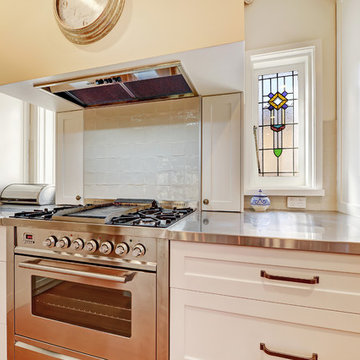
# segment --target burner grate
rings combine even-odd
[[[152,207],[152,208],[141,210],[137,212],[119,216],[117,217],[113,217],[107,224],[116,225],[139,226],[149,227],[166,228],[173,224],[179,220],[183,217],[192,213],[195,210],[191,208],[171,209],[164,209],[160,207]]]
[[[54,214],[58,212],[59,211],[71,208],[73,208],[77,207],[76,205],[74,206],[67,206],[57,207],[53,209],[50,210],[47,208],[40,210],[36,209],[31,211],[23,211],[15,213],[12,217],[12,218],[16,218],[45,220],[50,220]]]

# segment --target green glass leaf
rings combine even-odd
[[[281,155],[283,151],[281,148],[278,148],[273,150],[275,155],[275,156],[279,158]]]

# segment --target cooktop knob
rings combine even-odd
[[[56,244],[57,240],[56,236],[52,235],[53,236],[49,236],[45,241],[44,239],[43,245],[50,248],[54,247]]]
[[[85,246],[85,250],[90,253],[95,253],[98,248],[98,243],[97,241],[93,239],[93,240],[88,241]]]
[[[69,238],[68,237],[64,237],[56,243],[56,247],[59,248],[63,249],[71,247],[70,246],[71,242]]]
[[[113,244],[110,242],[105,242],[103,243],[102,243],[99,250],[102,254],[106,255],[110,254],[113,250]]]
[[[122,256],[126,255],[129,251],[129,246],[125,243],[123,242],[119,244],[116,247],[115,252],[118,256]]]
[[[80,238],[79,238],[74,241],[72,247],[73,245],[74,250],[82,250],[84,247],[84,241]]]
[[[145,247],[141,244],[136,244],[133,249],[132,254],[135,258],[136,257],[144,256],[146,251]]]

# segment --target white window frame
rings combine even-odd
[[[325,192],[322,187],[322,118],[321,83],[321,44],[317,41],[301,44],[255,51],[248,51],[246,55],[246,88],[245,103],[244,144],[243,152],[244,156],[244,179],[245,195],[252,195],[259,189],[264,190],[268,195],[291,196],[324,196]],[[299,121],[304,121],[303,126],[299,126],[299,176],[289,177],[261,177],[258,173],[253,127],[258,125],[258,75],[267,74],[287,71],[297,70],[299,74]],[[304,92],[301,96],[301,88]],[[302,145],[304,150],[300,151]]]
[[[49,184],[55,184],[55,113],[44,108],[33,105],[30,105],[29,115],[30,117],[30,157],[29,180],[34,183]]]

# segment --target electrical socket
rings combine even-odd
[[[287,207],[290,208],[302,209],[306,209],[306,197],[288,197],[287,200]]]

